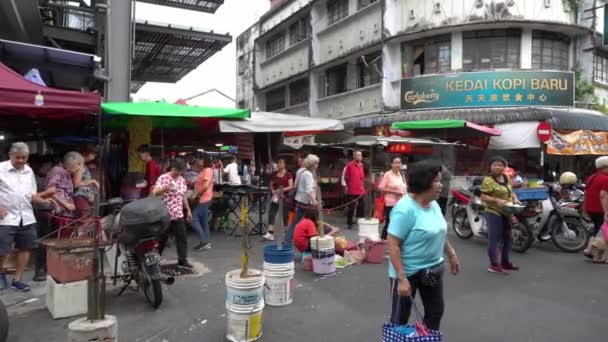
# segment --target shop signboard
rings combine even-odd
[[[553,130],[550,139],[547,144],[547,153],[555,155],[608,155],[608,132],[602,131],[589,131],[585,130],[569,131],[559,131]]]
[[[574,73],[570,72],[550,71],[488,71],[486,72],[470,72],[423,76],[401,79],[401,108],[405,110],[450,108],[535,106],[574,107]]]
[[[303,136],[288,137],[284,137],[282,142],[286,145],[291,147],[295,149],[299,149],[303,147],[305,145],[313,145],[315,142],[314,135],[301,135]]]

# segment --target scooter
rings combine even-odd
[[[462,239],[469,239],[474,236],[487,238],[487,223],[484,216],[484,212],[485,206],[481,200],[481,191],[477,181],[469,189],[459,188],[452,189],[452,201],[451,205],[452,211],[452,227],[458,237]],[[533,241],[533,232],[527,222],[518,215],[512,215],[513,251],[523,253],[529,249]]]
[[[584,195],[580,190],[571,192],[567,199],[561,197],[561,189],[557,183],[544,185],[549,189],[549,196],[545,199],[541,201],[522,201],[527,205],[522,215],[532,228],[535,236],[541,242],[552,240],[555,246],[564,252],[575,253],[584,249],[587,245],[590,238],[591,232],[593,226],[591,222],[584,218],[579,211]]]

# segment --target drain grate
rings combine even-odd
[[[187,275],[191,275],[195,273],[193,269],[188,269],[179,267],[177,264],[167,264],[165,265],[161,265],[161,272],[166,275],[176,277]]]

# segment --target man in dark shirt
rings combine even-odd
[[[146,187],[142,189],[142,197],[147,197],[150,193],[156,182],[161,173],[160,167],[156,161],[151,157],[151,146],[147,144],[138,147],[137,151],[141,159],[141,160],[145,162],[145,173]]]

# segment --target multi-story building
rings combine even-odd
[[[401,80],[433,75],[451,76],[456,73],[499,70],[505,75],[515,71],[571,71],[576,64],[582,65],[583,79],[595,82],[600,103],[604,103],[608,94],[604,87],[606,70],[601,44],[593,42],[594,26],[599,34],[603,27],[603,1],[585,0],[579,8],[571,8],[581,1],[552,0],[285,0],[273,2],[273,7],[237,39],[238,89],[237,101],[242,105],[265,110],[346,119],[377,113],[394,112],[402,109]],[[597,5],[596,15],[584,10]],[[551,105],[550,98],[545,105]]]

